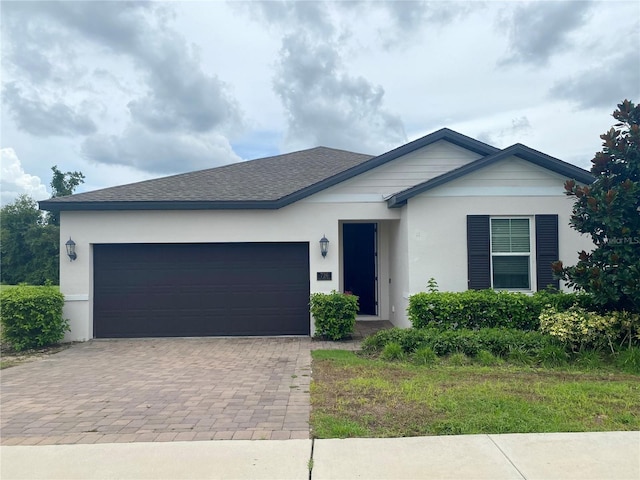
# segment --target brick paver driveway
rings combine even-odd
[[[284,439],[309,437],[310,385],[310,349],[313,342],[307,338],[196,338],[190,339],[160,339],[104,340],[76,344],[64,351],[44,359],[3,370],[1,374],[1,441],[5,445],[228,439]]]

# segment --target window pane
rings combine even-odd
[[[529,252],[530,247],[529,232],[529,219],[511,219],[511,252],[515,252],[519,253],[524,252]]]
[[[526,237],[519,237],[511,236],[511,247],[510,251],[516,253],[529,253],[530,245],[528,234]]]
[[[510,228],[509,219],[491,219],[492,245],[492,252],[498,252],[502,253],[506,252],[510,252]]]
[[[516,235],[524,235],[528,236],[529,232],[529,219],[510,219],[511,234]]]
[[[497,253],[528,253],[530,250],[529,219],[491,219],[492,252]]]
[[[492,232],[499,235],[508,235],[510,232],[510,219],[492,219],[491,224]]]
[[[492,238],[492,252],[497,253],[507,253],[511,252],[511,242],[509,236],[499,237],[494,235]]]
[[[493,266],[493,288],[518,289],[530,289],[529,272],[529,256],[492,256]]]

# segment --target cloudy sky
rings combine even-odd
[[[640,1],[443,2],[383,1],[158,2],[4,1],[0,4],[2,45],[1,184],[3,205],[24,192],[38,199],[49,198],[51,167],[85,173],[86,182],[78,192],[323,145],[376,155],[445,126],[501,148],[519,142],[587,169],[600,144],[599,136],[613,124],[610,114],[624,97],[640,103]]]

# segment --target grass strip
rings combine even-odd
[[[439,364],[427,366],[365,358],[351,351],[313,351],[313,381],[311,387],[312,413],[310,417],[314,438],[381,437],[399,437],[429,435],[523,433],[640,430],[640,377],[606,369],[582,371],[574,367],[559,369],[507,365],[493,366]]]

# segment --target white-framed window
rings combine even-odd
[[[531,263],[532,241],[530,218],[516,217],[511,218],[499,217],[492,217],[490,221],[491,259],[491,267],[492,287],[496,289],[515,290],[531,290],[532,286]]]

